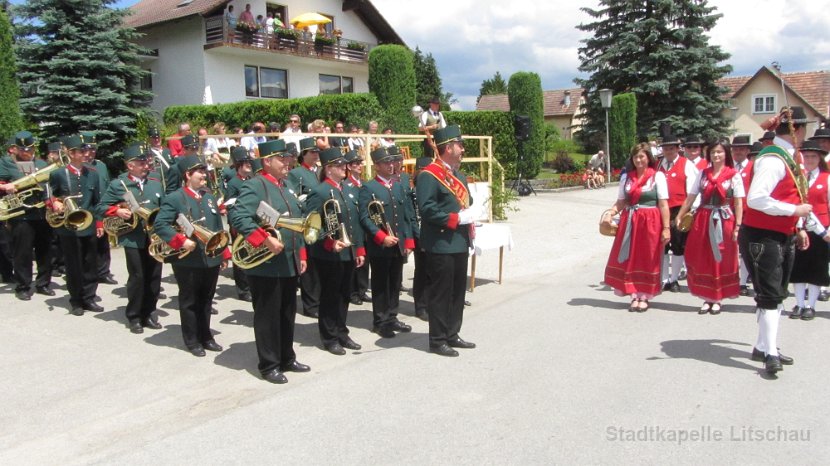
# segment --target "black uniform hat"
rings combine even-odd
[[[735,136],[732,141],[731,146],[736,147],[751,147],[752,143],[750,141],[750,137],[747,135],[742,135],[738,136]]]
[[[814,122],[814,120],[809,120],[803,107],[799,106],[791,106],[792,118],[792,124],[805,124]],[[782,116],[779,124],[790,124],[790,118],[789,114],[782,109]]]
[[[257,173],[263,170],[262,160],[259,158],[255,158],[253,159],[252,159],[250,163],[251,163],[252,173],[256,174]]]
[[[830,139],[830,128],[820,128],[815,131],[815,132],[812,138],[810,139]]]
[[[672,134],[670,134],[665,136],[660,144],[660,146],[666,146],[675,145],[679,146],[681,143],[678,137]]]
[[[69,150],[73,150],[82,149],[83,141],[80,135],[74,134],[75,135],[64,136],[62,139],[63,145]]]
[[[706,145],[706,142],[701,139],[699,135],[693,135],[686,138],[683,143],[684,147],[687,146],[702,146]]]
[[[301,154],[307,151],[311,150],[315,150],[319,151],[316,145],[316,140],[310,137],[308,138],[304,138],[299,141],[299,149]]]
[[[434,138],[436,145],[440,146],[454,141],[463,141],[461,134],[460,126],[456,125],[451,125],[437,130],[436,130],[434,134]]]
[[[96,136],[94,132],[84,131],[79,134],[82,142],[82,149],[96,149],[97,145]]]
[[[20,131],[15,134],[13,139],[14,141],[12,145],[19,147],[32,147],[35,143],[35,139],[31,132],[27,131]]]
[[[249,161],[253,158],[250,155],[248,150],[243,146],[234,146],[231,151],[230,155],[232,160],[234,164],[242,163],[243,162]]]
[[[765,146],[760,142],[756,142],[752,144],[750,151],[749,156],[753,156],[758,154]]]
[[[144,145],[139,143],[135,143],[124,149],[123,156],[125,162],[136,161],[148,161],[148,155],[146,149]]]
[[[202,159],[196,155],[183,155],[176,158],[177,165],[182,173],[201,168],[206,170],[207,166],[206,164]]]
[[[193,149],[198,148],[198,137],[191,135],[193,134],[189,134],[181,138],[181,142],[184,148]]]
[[[158,128],[153,127],[148,129],[148,137],[154,138],[155,137],[159,137],[161,136],[159,131]]]
[[[371,156],[373,163],[379,163],[390,162],[394,160],[394,156],[390,155],[387,150],[387,148],[380,147],[371,152]]]
[[[807,151],[816,152],[820,153],[823,157],[829,153],[826,150],[822,149],[818,141],[816,140],[806,140],[801,146],[800,150],[803,152]]]
[[[47,147],[48,151],[51,152],[60,151],[61,147],[61,143],[59,142],[50,142]]]
[[[294,142],[290,142],[286,144],[286,149],[285,147],[286,152],[290,153],[294,156],[297,156],[298,154],[297,144]]]
[[[323,166],[331,164],[335,164],[342,163],[346,162],[346,159],[338,147],[333,147],[320,151],[320,159]]]
[[[357,151],[353,150],[350,150],[344,153],[344,157],[348,163],[352,163],[361,162],[364,160]]]
[[[277,139],[260,143],[258,145],[260,156],[260,158],[266,158],[274,156],[284,157],[287,156],[293,156],[293,154],[288,154],[285,149],[286,145],[284,140]]]
[[[762,141],[770,140],[774,140],[776,136],[774,131],[766,131],[763,135],[759,140]]]
[[[403,159],[403,155],[400,149],[397,145],[393,145],[388,147],[387,146],[387,151],[391,157],[392,155],[395,160],[401,160]]]

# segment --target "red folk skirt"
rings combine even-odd
[[[614,289],[617,295],[628,296],[636,293],[639,298],[649,299],[661,293],[661,264],[663,252],[663,246],[661,242],[662,221],[660,211],[657,207],[640,207],[634,210],[626,208],[621,215],[620,224],[606,267],[604,280],[606,284]],[[630,229],[630,245],[628,258],[621,263],[618,259],[626,230],[629,226],[628,217],[631,216]]]
[[[717,224],[722,224],[723,242],[717,247],[721,257],[719,263],[714,256],[709,230],[710,220],[716,211],[708,208],[699,208],[695,214],[693,225],[688,234],[686,248],[685,260],[687,269],[687,284],[692,295],[705,300],[718,302],[724,299],[735,298],[739,295],[738,250],[738,243],[733,240],[733,236],[735,221],[734,214],[727,219],[719,219]]]

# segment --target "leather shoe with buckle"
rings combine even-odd
[[[756,348],[753,348],[751,356],[751,360],[759,362],[763,362],[765,359],[765,354]],[[786,365],[793,365],[794,361],[793,358],[784,355],[779,352],[778,356],[781,364]]]
[[[806,307],[808,308],[803,308],[801,315],[801,320],[812,320],[815,316],[815,310],[814,308]]]
[[[15,292],[15,294],[16,298],[20,300],[27,301],[31,300],[32,295],[31,291],[27,290],[20,290]]]
[[[783,370],[783,368],[779,356],[767,355],[765,359],[765,371],[769,374],[775,374],[779,371]]]
[[[311,371],[310,366],[300,363],[296,361],[289,364],[282,367],[281,370],[284,372],[307,372]]]
[[[789,315],[790,320],[791,319],[799,319],[801,318],[801,314],[804,309],[796,305],[797,306],[794,306]]]
[[[411,332],[412,328],[411,326],[400,321],[396,321],[392,324],[392,328],[395,332],[396,331],[404,333],[408,333]]]
[[[674,292],[680,292],[679,282],[675,281],[670,283],[669,291]]]
[[[205,349],[201,346],[195,346],[197,347],[190,348],[188,349],[191,354],[197,357],[205,357],[206,355]]]
[[[389,326],[384,326],[382,327],[373,327],[371,332],[375,333],[383,338],[394,338],[396,335],[393,329]]]
[[[448,340],[448,345],[453,348],[472,349],[476,347],[475,343],[465,341],[459,337],[459,338]]]
[[[138,321],[131,321],[129,324],[129,329],[132,333],[137,334],[142,334],[144,331],[142,326],[140,322]]]
[[[288,382],[288,380],[282,372],[281,373],[278,369],[274,369],[264,374],[263,375],[263,379],[271,383],[278,384],[284,384]]]
[[[327,346],[326,344],[325,349],[332,354],[337,355],[345,355],[346,353],[345,349],[338,343],[333,343],[328,345]]]
[[[47,287],[36,287],[35,289],[35,293],[47,296],[54,296],[56,295],[55,291]]]
[[[141,322],[141,326],[156,330],[162,329],[162,325],[155,320],[151,319],[146,319]]]
[[[84,310],[86,310],[94,312],[103,312],[104,308],[96,303],[88,302],[89,303],[84,303],[82,306]]]
[[[450,357],[455,357],[459,356],[459,353],[453,349],[447,344],[442,344],[442,345],[434,347],[431,346],[429,349],[430,352],[436,354],[443,356]]]
[[[360,350],[362,347],[349,337],[348,336],[343,339],[340,343],[344,348],[352,350]]]
[[[202,346],[203,346],[205,350],[216,352],[221,352],[223,349],[223,347],[211,339],[210,341],[203,342]]]
[[[98,279],[98,282],[102,284],[117,285],[118,283],[111,274],[107,276]]]
[[[84,311],[83,307],[75,305],[72,305],[71,309],[70,310],[70,314],[77,316],[83,316],[84,312]]]

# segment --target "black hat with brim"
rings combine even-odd
[[[145,146],[139,143],[135,143],[124,149],[123,156],[125,162],[136,161],[148,161],[148,155]]]
[[[83,142],[80,135],[76,134],[72,135],[66,136],[62,138],[63,145],[65,146],[67,150],[78,150],[82,148]]]
[[[390,155],[387,150],[387,148],[380,147],[371,152],[371,156],[373,163],[382,163],[391,162],[394,160],[394,156]]]
[[[759,140],[761,141],[774,140],[776,136],[774,131],[766,131],[763,135]]]
[[[663,146],[669,146],[674,145],[679,146],[681,143],[678,137],[674,135],[666,135],[668,136],[664,137],[660,144],[661,148]]]
[[[284,157],[289,156],[289,157],[294,155],[286,151],[286,145],[284,140],[277,139],[264,142],[258,144],[260,158],[266,158],[274,156]]]
[[[333,147],[320,151],[320,161],[323,166],[333,164],[345,163],[346,159],[338,147]]]
[[[176,162],[182,174],[196,169],[206,169],[207,167],[206,163],[202,159],[196,155],[184,155],[177,157]]]
[[[750,136],[746,135],[740,135],[734,137],[731,143],[731,147],[751,147],[752,144],[750,140]]]
[[[263,170],[262,160],[258,158],[253,158],[255,159],[252,159],[250,163],[251,163],[252,172],[255,174]]]
[[[436,145],[442,145],[447,144],[451,142],[458,141],[460,142],[463,141],[461,133],[460,126],[456,125],[452,125],[436,130],[434,134],[434,138]]]
[[[60,151],[61,147],[61,146],[60,142],[50,142],[47,147],[48,152],[55,152]]]
[[[248,161],[250,161],[252,158],[247,148],[243,146],[234,146],[231,150],[230,156],[233,163],[236,164]]]
[[[349,164],[354,163],[363,162],[364,159],[362,157],[357,151],[353,150],[350,150],[344,153],[344,157]]]
[[[193,149],[198,148],[198,138],[190,134],[189,134],[181,138],[181,143],[184,148]]]
[[[417,170],[421,170],[431,164],[434,160],[432,157],[420,157],[416,160],[415,169]]]
[[[316,144],[316,140],[310,137],[308,138],[304,138],[299,141],[299,151],[301,154],[307,151],[312,150],[319,151],[319,150]]]
[[[688,137],[684,140],[683,145],[684,147],[693,146],[701,146],[706,145],[705,141],[704,141],[697,135],[693,135]]]
[[[803,124],[812,123],[816,120],[809,120],[803,107],[799,106],[792,106],[791,109],[791,116],[789,112],[785,112],[782,108],[782,117],[780,121],[781,124],[789,124],[791,120],[793,124]]]
[[[756,155],[765,147],[763,143],[759,142],[756,142],[752,144],[749,155],[752,156]]]
[[[830,128],[820,128],[815,131],[815,132],[812,138],[810,139],[830,139]]]
[[[802,153],[805,152],[817,152],[824,156],[828,154],[828,151],[823,149],[820,144],[818,140],[807,140],[802,144],[800,149]]]
[[[31,147],[35,145],[35,139],[31,132],[27,131],[20,131],[15,134],[13,139],[15,143],[9,144],[19,147]]]

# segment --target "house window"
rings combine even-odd
[[[771,113],[775,113],[777,108],[776,103],[776,96],[773,94],[766,94],[762,95],[752,95],[753,103],[753,114]]]
[[[246,97],[278,98],[288,98],[287,77],[287,70],[245,65],[245,92]]]
[[[320,94],[335,94],[352,93],[354,92],[353,79],[352,77],[320,74],[319,76],[320,90]]]
[[[273,3],[266,3],[266,18],[268,13],[272,13],[274,18],[280,20],[287,28],[288,24],[287,9],[285,5]]]
[[[146,73],[145,75],[141,77],[140,82],[140,90],[145,91],[153,91],[152,75],[152,71],[149,69],[145,69]]]

